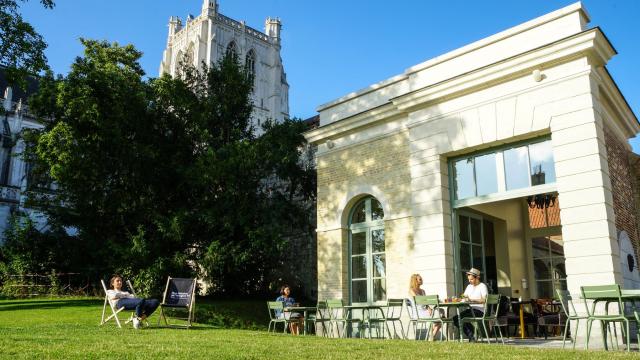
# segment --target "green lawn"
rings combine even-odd
[[[274,359],[278,358],[305,359],[392,359],[447,358],[469,359],[486,358],[532,359],[639,358],[638,353],[626,354],[622,352],[576,351],[533,349],[510,346],[479,344],[467,344],[396,340],[347,339],[328,339],[314,336],[300,337],[278,334],[269,334],[263,330],[225,329],[218,326],[200,324],[189,330],[173,329],[153,327],[137,331],[130,326],[119,329],[113,324],[98,327],[103,301],[92,299],[32,299],[28,300],[0,300],[0,358],[20,359],[25,358],[91,358],[148,358],[197,359],[201,358],[224,359]],[[214,317],[205,320],[216,319],[215,313],[221,313],[218,319],[227,319],[229,326],[236,326],[263,329],[266,323],[258,324],[266,313],[266,306],[261,302],[206,302],[199,305],[199,313]],[[241,318],[238,314],[244,313],[244,308],[249,317]],[[156,316],[150,319],[155,324]]]

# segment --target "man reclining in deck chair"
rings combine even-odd
[[[110,288],[107,292],[107,296],[112,303],[117,308],[123,307],[127,310],[135,310],[136,316],[133,320],[133,326],[135,329],[139,329],[143,321],[153,313],[159,307],[159,301],[156,299],[146,299],[138,298],[126,291],[122,291],[123,280],[121,275],[116,274],[112,276],[109,282]]]

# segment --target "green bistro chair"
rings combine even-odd
[[[439,300],[439,295],[426,295],[422,296],[414,296],[415,310],[415,321],[411,321],[414,323],[414,329],[417,333],[418,326],[424,326],[428,325],[425,341],[429,339],[431,332],[434,323],[438,323],[442,326],[440,332],[440,337],[441,341],[444,340],[444,323],[448,326],[452,323],[452,320],[444,318],[440,315]],[[419,309],[430,308],[432,312],[429,314]]]
[[[470,322],[474,324],[477,339],[478,328],[478,324],[482,325],[483,330],[488,342],[491,343],[487,326],[488,324],[490,329],[492,326],[495,334],[495,328],[497,328],[502,343],[504,346],[504,341],[500,327],[498,323],[497,315],[499,311],[501,294],[488,294],[485,300],[484,309],[484,314],[480,317],[467,317],[461,319],[461,326],[466,322]],[[495,336],[497,343],[497,336]]]
[[[570,331],[571,321],[575,319],[576,325],[575,331],[571,333],[572,340],[573,344],[573,349],[575,349],[579,327],[580,320],[584,320],[588,319],[588,315],[581,315],[577,312],[574,304],[572,299],[577,298],[568,292],[570,291],[557,289],[557,294],[562,306],[562,310],[563,310],[567,318],[564,331],[563,338],[563,348],[564,350],[567,337],[568,331]]]
[[[347,337],[347,331],[349,325],[358,324],[358,333],[359,337],[362,337],[361,324],[362,326],[362,319],[353,317],[350,311],[344,307],[344,305],[341,299],[331,299],[326,301],[327,308],[329,312],[331,326],[335,326],[337,333],[337,337]],[[342,328],[342,331],[339,329]]]
[[[287,326],[290,322],[284,311],[284,303],[280,301],[268,301],[267,304],[268,309],[270,318],[270,321],[268,327],[268,332],[274,331],[275,333],[277,324],[283,324],[283,333],[286,333]]]
[[[404,299],[388,299],[387,304],[377,309],[373,309],[369,310],[369,317],[364,321],[369,330],[369,336],[371,339],[371,331],[374,326],[377,329],[382,326],[383,339],[385,336],[385,329],[390,338],[398,337],[405,338],[404,329],[401,318],[402,318],[402,312],[404,305]],[[396,323],[400,325],[400,336],[398,336],[396,325]],[[393,327],[393,336],[390,330],[390,322]],[[381,333],[377,330],[377,334]]]
[[[617,283],[612,285],[590,286],[585,286],[581,287],[582,296],[584,300],[587,311],[587,336],[585,348],[588,349],[589,340],[592,327],[594,321],[600,321],[603,333],[603,339],[605,348],[607,348],[607,343],[606,334],[609,324],[613,323],[615,328],[615,323],[620,322],[623,326],[623,335],[626,337],[627,351],[630,352],[630,328],[629,324],[630,320],[635,320],[635,318],[628,318],[624,312],[624,304],[622,300],[620,287]],[[597,302],[605,301],[604,313],[596,309]],[[617,313],[609,314],[609,305],[613,303],[617,305]],[[588,300],[592,301],[591,307],[589,307]],[[617,345],[617,334],[616,336],[616,347]]]
[[[316,335],[319,334],[318,329],[319,325],[321,328],[320,334],[325,337],[329,337],[332,336],[332,329],[330,315],[329,311],[327,307],[326,301],[321,301],[319,300],[317,304],[315,316],[312,319]]]
[[[638,305],[637,300],[633,302],[632,306],[633,315],[636,322],[636,327],[640,327],[640,308]],[[622,290],[623,293],[628,294],[639,295],[640,297],[640,289],[631,289],[629,290]],[[637,329],[636,332],[638,344],[639,348],[640,346],[640,329]]]

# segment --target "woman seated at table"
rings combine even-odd
[[[300,326],[304,323],[304,318],[301,313],[293,312],[285,312],[277,315],[281,317],[285,317],[291,320],[296,320],[289,323],[289,327],[291,334],[295,335],[299,335],[299,330]],[[285,307],[299,306],[299,304],[295,302],[294,298],[290,296],[291,291],[289,285],[283,285],[280,290],[280,296],[275,300],[283,302]]]
[[[425,291],[421,287],[423,283],[422,275],[416,274],[412,274],[410,280],[409,295],[413,298],[416,296],[425,296]],[[431,318],[433,310],[427,306],[417,306],[418,318]],[[437,332],[441,329],[441,324],[434,322],[432,330],[432,338],[435,339]]]

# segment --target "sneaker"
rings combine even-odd
[[[136,317],[134,317],[132,323],[133,321],[133,325],[134,329],[140,329],[141,325],[141,324],[140,320]]]

